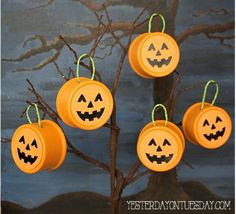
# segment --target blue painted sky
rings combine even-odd
[[[60,193],[74,191],[94,191],[105,194],[109,194],[109,179],[107,174],[100,170],[71,155],[67,155],[66,160],[62,167],[51,173],[44,172],[31,176],[21,173],[12,162],[8,145],[2,145],[2,199],[19,203],[27,207],[33,207]],[[2,3],[2,58],[15,57],[40,43],[34,42],[22,48],[23,41],[29,36],[36,34],[43,34],[50,40],[59,34],[72,35],[79,33],[88,33],[76,25],[80,23],[95,23],[96,19],[92,13],[82,5],[73,1],[60,0],[45,8],[31,10],[36,4],[29,0],[7,0]],[[221,88],[217,103],[225,108],[234,120],[234,49],[221,46],[218,40],[208,40],[203,34],[187,39],[181,46],[181,58],[179,69],[184,65],[185,69],[182,78],[182,87],[186,87],[198,82],[203,82],[212,78],[218,81]],[[153,105],[152,94],[152,81],[141,78],[134,73],[126,60],[117,95],[118,124],[121,128],[118,156],[118,163],[121,168],[127,171],[129,167],[136,159],[135,147],[138,133],[145,124],[150,121],[150,113]],[[56,93],[63,82],[51,64],[39,71],[29,72],[14,72],[18,68],[32,66],[44,58],[47,54],[18,63],[10,63],[2,62],[2,137],[11,137],[15,128],[26,121],[26,119],[20,119],[19,116],[25,105],[24,101],[31,96],[27,91],[26,78],[30,79],[50,104],[54,107]],[[193,170],[188,168],[182,163],[178,168],[178,175],[180,180],[195,180],[203,182],[213,191],[223,196],[233,197],[234,173],[234,133],[226,146],[214,151],[209,151],[187,144],[184,158],[194,166]],[[234,19],[233,1],[209,0],[205,1],[187,0],[181,0],[176,21],[176,34],[193,24],[204,23],[223,23]],[[78,148],[94,157],[108,161],[108,132],[105,128],[91,132],[79,131],[75,129],[66,128],[67,133]],[[110,88],[114,73],[114,69],[119,57],[119,48],[114,48],[112,55],[101,61],[96,58],[96,65],[101,72],[106,83]],[[183,94],[178,103],[175,117],[175,121],[180,121],[186,108],[193,103],[201,99],[202,88]],[[116,21],[122,21],[132,20],[141,9],[128,6],[115,6],[108,9],[112,15],[112,19]],[[227,8],[230,12],[228,16],[216,15],[194,18],[191,13],[207,8]],[[69,67],[75,68],[73,64],[73,58],[66,48],[64,48],[58,61],[61,68],[65,69]],[[124,194],[131,194],[145,188],[147,176],[126,189]],[[92,44],[80,46],[74,46],[80,54],[84,53]]]

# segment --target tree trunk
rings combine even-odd
[[[169,171],[160,173],[151,172],[147,186],[145,192],[140,196],[142,200],[186,200],[190,199],[188,195],[184,192],[181,186],[178,182],[177,177],[176,168]],[[154,104],[161,103],[166,106],[168,112],[169,120],[172,121],[174,116],[171,109],[175,108],[173,101],[173,97],[171,97],[171,93],[173,88],[174,80],[174,73],[169,75],[161,78],[155,78],[153,83],[154,85],[153,94]],[[174,37],[175,27],[175,21],[169,17],[173,17],[173,14],[170,14],[170,11],[168,11],[168,5],[162,5],[161,13],[165,16],[166,22],[166,28],[165,33],[166,33]],[[160,111],[157,118],[159,119],[164,118]],[[160,31],[160,26],[158,30],[154,24],[154,30]],[[148,12],[152,13],[155,11],[150,11]]]
[[[111,213],[114,214],[120,214],[121,202],[121,195],[116,195],[112,198],[111,199]]]
[[[160,173],[151,172],[149,179],[146,189],[144,193],[140,195],[140,199],[145,200],[189,200],[190,198],[183,190],[180,184],[178,183],[176,170],[175,168],[169,171]],[[174,108],[173,103],[172,97],[170,97],[171,91],[173,87],[173,73],[163,78],[156,78],[154,81],[154,91],[153,95],[154,99],[154,103],[160,103],[165,104],[169,113],[170,109]],[[173,120],[173,114],[169,114],[169,120]],[[163,118],[163,115],[159,115],[161,113],[160,111],[157,118]]]
[[[179,184],[177,180],[176,170],[175,168],[167,172],[159,173],[151,173],[145,192],[139,197],[143,200],[176,200],[180,201],[189,200],[190,198],[183,190],[181,185]]]

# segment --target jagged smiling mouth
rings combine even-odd
[[[168,66],[172,58],[172,56],[171,56],[166,59],[164,58],[160,60],[147,58],[147,59],[149,63],[152,67],[158,66],[159,68],[163,66],[163,65]]]
[[[31,165],[37,160],[37,156],[32,157],[31,155],[27,155],[23,152],[21,152],[19,148],[17,148],[19,159],[22,160],[23,158],[24,163],[28,163],[28,161]]]
[[[155,161],[158,163],[156,164],[161,164],[163,162],[167,163],[172,159],[173,155],[174,154],[169,154],[168,156],[162,155],[161,157],[157,157],[156,155],[151,156],[150,154],[146,153],[146,155],[149,160],[149,161],[153,163]]]
[[[96,110],[91,113],[87,112],[83,113],[81,111],[77,111],[78,116],[84,121],[87,119],[90,121],[92,121],[96,118],[99,119],[102,115],[104,111],[105,108],[101,108],[100,111],[98,111]]]
[[[204,137],[209,141],[213,140],[211,139],[217,140],[218,138],[223,136],[225,132],[225,126],[221,131],[217,131],[216,134],[210,133],[212,134],[206,135],[208,134],[204,134]]]

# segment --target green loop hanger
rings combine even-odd
[[[153,107],[152,114],[152,120],[154,127],[156,125],[155,122],[154,113],[155,115],[155,110],[159,107],[161,107],[163,109],[165,118],[165,126],[167,126],[168,118],[167,110],[165,106],[162,104],[157,104]]]
[[[202,99],[201,104],[201,109],[205,108],[204,107],[205,99],[206,99],[206,95],[208,88],[210,84],[214,84],[216,88],[215,94],[213,99],[211,103],[211,106],[213,106],[217,98],[219,91],[219,87],[216,81],[214,80],[209,80],[206,84],[204,90]]]
[[[42,128],[41,122],[40,115],[39,111],[38,106],[36,103],[32,103],[32,105],[29,105],[26,110],[26,116],[29,123],[32,124],[32,122],[29,115],[29,111],[32,106],[33,105],[35,109],[37,117],[39,127]]]
[[[161,32],[164,32],[165,30],[165,29],[166,24],[164,16],[160,14],[156,13],[155,13],[151,15],[149,19],[148,26],[148,33],[152,32],[151,31],[152,25],[152,21],[155,16],[159,16],[161,18],[163,26]]]
[[[77,63],[76,71],[76,75],[79,79],[80,75],[80,68],[79,70],[80,61],[84,58],[89,57],[92,67],[92,73],[91,80],[94,80],[95,74],[95,65],[94,61],[92,57],[86,54],[83,54],[78,58]]]

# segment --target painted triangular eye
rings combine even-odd
[[[165,139],[163,143],[163,146],[168,145],[170,146],[171,145],[169,141],[166,139]]]
[[[222,119],[221,118],[217,116],[216,120],[216,124],[218,122],[222,122]]]
[[[100,93],[98,93],[95,99],[95,102],[99,100],[102,101],[102,97],[101,97]]]
[[[209,123],[207,119],[206,119],[203,124],[203,126],[204,126],[208,125],[209,127]]]
[[[86,100],[84,96],[85,95],[81,95],[78,100],[78,102],[82,102],[80,101],[86,102]]]
[[[154,50],[155,52],[155,48],[153,44],[154,43],[151,43],[148,49],[148,51]]]
[[[25,144],[25,141],[24,136],[22,136],[19,141],[20,142],[24,144]]]
[[[33,140],[32,144],[30,145],[32,146],[36,146],[34,147],[38,148],[37,145],[36,140]]]
[[[149,143],[148,145],[151,146],[151,145],[155,145],[156,147],[156,143],[154,139],[152,139]]]
[[[163,42],[161,49],[162,50],[166,49],[167,51],[168,49],[168,48],[166,44],[164,43]]]

